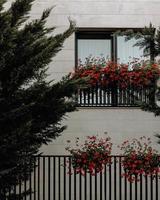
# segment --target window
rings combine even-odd
[[[118,62],[119,63],[129,64],[130,68],[132,68],[132,62],[134,58],[141,60],[143,60],[143,49],[139,49],[139,47],[134,46],[136,40],[132,39],[126,42],[124,36],[115,36],[113,33],[118,30],[115,29],[113,30],[106,30],[81,30],[77,31],[76,36],[76,66],[80,65],[79,64],[79,59],[81,62],[81,64],[85,64],[86,58],[91,57],[99,58],[103,58]],[[146,103],[149,101],[147,97],[147,91],[137,91],[132,88],[132,89],[121,90],[118,86],[102,89],[98,84],[88,89],[82,89],[78,91],[78,102],[79,106],[89,106],[93,107],[93,106],[97,107],[104,106],[108,107],[109,106],[136,106],[137,104],[136,99],[134,93],[141,99],[145,99]]]
[[[137,58],[141,60],[143,59],[143,49],[139,49],[139,47],[134,46],[134,45],[136,41],[135,39],[132,39],[126,42],[124,36],[113,36],[113,33],[117,30],[116,29],[112,30],[103,30],[98,31],[92,30],[94,31],[89,31],[81,30],[76,33],[76,64],[77,66],[80,59],[82,63],[84,63],[86,58],[90,56],[93,57],[105,57],[103,58],[123,63],[128,64],[134,59],[132,58]]]

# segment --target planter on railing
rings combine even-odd
[[[132,70],[130,70],[128,65],[113,63],[114,62],[96,63],[92,63],[90,62],[85,65],[78,67],[72,77],[79,78],[86,78],[87,83],[86,88],[79,89],[77,99],[78,97],[78,102],[79,106],[114,106],[112,107],[119,106],[137,106],[141,103],[149,103],[150,99],[150,95],[154,88],[156,79],[160,76],[160,72],[159,65],[155,64],[148,64],[138,65],[132,66]]]

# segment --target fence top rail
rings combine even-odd
[[[41,157],[47,157],[45,158],[50,157],[64,157],[62,158],[66,157],[69,158],[67,157],[72,157],[72,155],[37,155],[32,157],[38,157],[36,158]],[[108,157],[114,157],[118,158],[119,157],[120,158],[125,157],[127,156],[121,155],[111,155]],[[160,155],[157,156],[160,157]]]

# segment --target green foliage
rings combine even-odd
[[[135,38],[136,39],[136,43],[133,45],[144,49],[144,56],[150,56],[150,61],[153,62],[155,61],[155,57],[159,55],[160,53],[160,28],[156,30],[156,29],[150,22],[150,25],[145,27],[139,31],[140,30],[136,30],[130,29],[123,32],[120,32],[120,31],[116,34],[121,35],[125,35],[126,37],[125,36],[126,41],[131,40],[129,39]]]
[[[42,144],[46,144],[60,134],[65,128],[60,123],[65,113],[75,110],[76,103],[74,102],[73,97],[77,88],[80,83],[79,80],[75,80],[69,76],[67,76],[61,81],[54,84],[45,80],[47,67],[53,57],[62,49],[64,41],[74,32],[75,24],[73,21],[69,20],[70,24],[68,29],[64,32],[54,36],[50,33],[54,32],[55,27],[47,28],[45,27],[46,21],[52,9],[48,9],[43,12],[41,18],[28,22],[25,21],[29,18],[28,13],[31,8],[33,0],[16,0],[8,10],[3,10],[4,1],[0,1],[0,161],[0,199],[2,200],[4,192],[3,190],[6,186],[11,187],[18,179],[19,174],[26,168],[29,161],[30,156],[37,154],[39,148]]]
[[[144,54],[145,56],[149,56],[150,54],[150,62],[154,63],[156,57],[159,57],[160,53],[160,27],[156,29],[151,23],[150,24],[148,27],[144,27],[141,31],[136,31],[131,29],[124,32],[120,32],[122,31],[117,32],[117,35],[125,35],[126,37],[126,41],[131,39],[134,38],[137,40],[137,41],[134,46],[139,46],[139,47],[144,49]],[[156,88],[156,84],[154,83],[150,93],[149,95],[151,100],[148,104],[144,103],[141,106],[142,110],[154,113],[156,117],[157,116],[160,116],[160,107],[156,105],[155,99],[155,95],[156,91],[158,88]],[[157,136],[160,140],[160,135],[158,135]]]

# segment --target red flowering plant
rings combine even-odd
[[[133,139],[131,142],[127,140],[122,143],[121,147],[119,147],[123,152],[124,157],[122,161],[122,165],[124,169],[124,174],[121,175],[125,177],[126,177],[128,181],[132,182],[134,181],[138,181],[139,179],[139,175],[153,175],[153,176],[160,172],[160,158],[157,151],[151,147],[151,142],[150,138],[147,138],[144,136],[139,139]]]
[[[75,77],[80,78],[85,77],[89,77],[88,82],[90,86],[94,86],[97,85],[103,88],[104,87],[111,87],[116,85],[120,88],[124,89],[130,86],[132,86],[136,88],[150,86],[160,75],[160,69],[158,64],[136,63],[132,63],[132,70],[131,70],[129,65],[116,63],[102,59],[97,60],[92,58],[93,59],[88,59],[86,63],[83,65],[81,64],[76,70],[74,74]]]
[[[102,172],[103,169],[105,165],[107,165],[111,164],[111,159],[110,154],[111,156],[112,145],[110,137],[100,138],[97,137],[99,136],[87,136],[86,140],[85,140],[84,144],[80,144],[79,139],[80,138],[76,138],[76,148],[72,148],[71,146],[67,146],[66,149],[72,156],[72,166],[76,173],[79,174],[85,175],[85,173],[91,173],[89,174],[94,175],[97,173]],[[69,172],[71,172],[71,169],[69,169]]]

